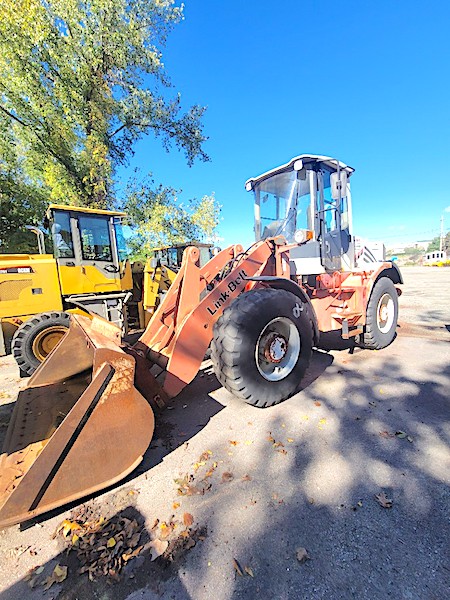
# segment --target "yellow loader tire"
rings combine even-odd
[[[20,326],[15,333],[12,340],[12,353],[23,375],[27,376],[31,376],[68,330],[70,321],[70,315],[65,312],[53,311],[35,315]]]

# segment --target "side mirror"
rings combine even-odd
[[[338,179],[338,174],[335,172],[330,174],[331,190],[332,199],[337,200],[339,199],[339,189],[341,190],[340,197],[342,198],[346,196],[347,180],[348,182],[347,172],[344,170],[340,170],[340,179]]]

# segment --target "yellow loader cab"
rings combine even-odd
[[[40,254],[34,255],[0,255],[0,356],[12,351],[22,371],[30,376],[60,340],[68,327],[71,312],[97,314],[120,327],[125,332],[127,327],[125,304],[133,287],[131,266],[128,260],[125,241],[120,224],[125,214],[121,212],[62,206],[54,204],[49,206],[46,217],[46,224],[52,236],[54,255],[46,254],[42,231],[36,229]]]
[[[175,245],[153,248],[146,262],[137,261],[132,264],[133,290],[133,296],[127,305],[129,321],[137,327],[144,329],[173,282],[181,266],[184,250],[190,246],[196,246],[199,250],[199,267],[204,266],[213,256],[213,245],[204,243],[192,242]]]

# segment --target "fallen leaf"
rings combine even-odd
[[[244,475],[241,479],[243,481],[251,481],[252,479],[253,478],[249,475],[248,474]]]
[[[321,402],[317,401],[314,402],[315,406],[321,406]]]
[[[245,565],[244,570],[247,574],[253,578],[254,576],[253,570],[252,570],[250,566],[246,566]]]
[[[239,563],[236,559],[233,558],[233,566],[235,570],[239,576],[243,576],[243,572],[241,567]]]
[[[204,451],[200,456],[198,460],[198,462],[205,462],[208,460],[211,453],[210,451]]]
[[[294,442],[294,439],[292,438],[287,438],[287,442],[292,443]]]
[[[190,536],[186,543],[184,547],[186,548],[184,549],[190,549],[196,545],[196,541],[191,537]]]
[[[251,440],[247,440],[243,443],[246,445],[252,445],[253,443],[253,441]]]
[[[184,524],[186,527],[190,527],[193,524],[194,520],[192,514],[186,512],[185,514],[184,512],[183,519]]]
[[[168,541],[164,541],[157,539],[156,539],[149,543],[150,552],[151,556],[151,561],[155,560],[165,552],[168,546]]]
[[[199,461],[201,462],[194,463],[193,468],[195,472],[201,467],[205,465],[206,464],[205,461]]]
[[[180,503],[178,502],[174,502],[173,505],[173,509],[175,510],[180,507]]]
[[[391,508],[393,504],[393,500],[388,498],[385,493],[386,492],[381,492],[377,495],[375,495],[375,498],[380,505],[384,508]]]
[[[287,451],[283,448],[280,448],[276,450],[277,452],[287,455]]]
[[[44,589],[47,590],[55,583],[60,583],[66,579],[68,570],[67,566],[61,566],[57,564],[54,569],[52,575],[46,578],[46,579],[43,583]]]
[[[237,446],[238,442],[239,443],[238,441],[230,440],[229,439],[229,443],[233,446]]]
[[[82,528],[81,527],[77,522],[68,520],[69,519],[66,519],[62,521],[62,522],[55,531],[54,538],[62,529],[64,537],[68,537],[69,533],[74,530],[78,530]]]
[[[304,563],[305,561],[310,559],[306,549],[302,547],[301,547],[296,550],[296,557],[299,563]]]
[[[412,443],[413,442],[413,438],[411,436],[407,436],[407,438],[408,442]]]
[[[387,438],[391,438],[395,437],[395,434],[391,433],[387,431],[380,431],[379,434],[382,437]]]
[[[222,483],[225,483],[231,481],[234,477],[232,473],[228,472],[224,472],[222,475]]]

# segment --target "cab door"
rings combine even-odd
[[[55,250],[60,274],[62,294],[66,296],[76,294],[92,294],[121,291],[117,251],[116,246],[113,242],[112,218],[107,215],[92,214],[75,211],[54,211],[54,219],[52,230]]]
[[[318,207],[317,213],[319,224],[320,237],[321,259],[322,264],[327,271],[338,271],[342,269],[342,256],[348,251],[350,240],[347,223],[342,218],[342,212],[346,212],[346,197],[341,198],[339,206],[339,200],[333,198],[331,179],[331,173],[325,169],[320,169],[317,174],[318,193],[317,197]]]

